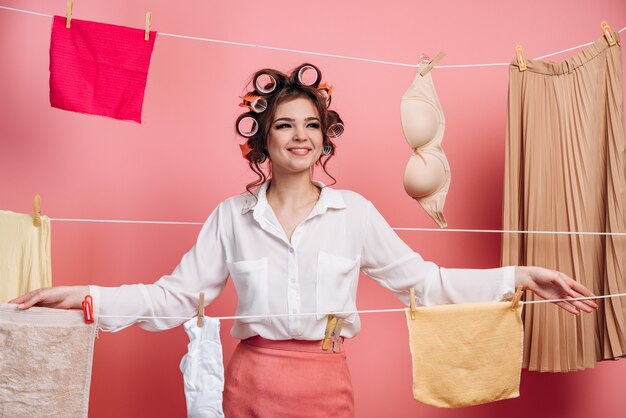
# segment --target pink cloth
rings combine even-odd
[[[66,17],[54,16],[50,48],[50,101],[52,107],[83,113],[141,122],[141,112],[148,70],[157,32],[151,31],[148,42],[144,40],[144,30],[75,19],[71,19],[71,28],[66,29]]]
[[[283,340],[279,341],[268,340],[258,336],[242,340],[238,345],[228,365],[225,376],[225,386],[223,396],[223,410],[227,418],[271,418],[275,417],[288,418],[354,418],[354,402],[352,385],[343,345],[338,353],[321,350],[322,341]]]

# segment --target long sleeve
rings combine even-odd
[[[94,312],[100,317],[99,322],[101,328],[107,331],[118,331],[135,323],[147,330],[156,331],[172,328],[185,321],[184,317],[190,317],[195,314],[199,292],[204,292],[206,305],[216,298],[224,287],[228,276],[225,252],[220,230],[220,216],[222,205],[219,205],[209,217],[201,229],[196,243],[184,256],[171,275],[163,276],[153,284],[124,285],[119,287],[110,287],[90,286],[90,293],[94,300]],[[137,319],[144,316],[182,317],[179,319]],[[108,318],[107,315],[125,316],[129,318]]]
[[[415,288],[417,303],[424,306],[443,304],[501,300],[513,295],[515,266],[491,269],[447,269],[439,267],[434,263],[426,261],[401,240],[374,206],[370,202],[368,210],[362,253],[361,268],[364,273],[391,291],[404,303],[409,304],[409,288]]]

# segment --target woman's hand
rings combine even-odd
[[[67,309],[82,309],[82,302],[89,292],[88,286],[57,286],[55,287],[43,288],[32,291],[10,301],[7,303],[18,304],[19,310],[27,309],[35,305],[52,308]]]
[[[515,280],[516,286],[522,286],[526,290],[530,290],[541,298],[550,300],[555,299],[577,298],[584,297],[591,297],[596,296],[584,286],[566,275],[560,272],[540,267],[518,266],[515,271]],[[561,308],[573,314],[578,315],[581,310],[585,312],[590,313],[598,309],[598,305],[592,300],[584,300],[580,301],[568,301],[554,302]]]

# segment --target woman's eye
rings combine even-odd
[[[318,129],[320,128],[320,124],[318,123],[311,123],[307,126],[314,129]]]
[[[282,129],[289,128],[290,126],[289,124],[285,123],[280,123],[282,124],[275,125],[275,129]]]

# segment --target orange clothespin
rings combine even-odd
[[[600,25],[600,26],[607,41],[609,45],[609,46],[613,46],[617,44],[617,40],[615,34],[612,30],[608,23],[606,21],[602,21]]]
[[[317,90],[323,94],[326,98],[327,103],[327,107],[331,105],[330,104],[332,100],[332,95],[334,87],[325,82],[318,84]]]
[[[446,54],[442,51],[441,51],[431,60],[428,63],[424,68],[420,70],[420,74],[421,76],[425,76],[429,71],[431,71],[435,64],[442,59],[445,55]]]
[[[512,301],[512,304],[511,309],[514,310],[518,308],[519,306],[520,301],[522,297],[523,291],[523,287],[521,286],[520,285],[517,289]]]
[[[146,14],[145,23],[145,31],[144,40],[148,42],[149,38],[151,23],[152,12],[150,11],[149,10]]]
[[[251,152],[251,150],[250,146],[246,143],[240,144],[239,145],[244,159],[247,159],[247,155]]]
[[[93,315],[93,299],[91,295],[87,295],[83,301],[82,304],[82,308],[84,316],[85,323],[90,324],[94,322]]]
[[[198,312],[197,319],[197,324],[198,328],[203,326],[204,312],[204,301],[205,299],[204,292],[200,292],[199,296],[197,312]]]
[[[332,335],[337,325],[338,318],[334,315],[330,314],[327,317],[327,322],[326,327],[325,334],[322,345],[322,350],[327,351],[330,345]]]
[[[518,64],[519,70],[520,71],[526,71],[527,69],[527,62],[524,55],[523,49],[521,45],[516,45],[515,49],[516,53],[516,59]]]
[[[66,16],[66,28],[70,29],[69,28],[71,27],[71,23],[73,8],[73,0],[69,0],[67,5]]]
[[[36,195],[34,198],[33,207],[33,222],[34,226],[39,227],[41,226],[41,199],[40,195]]]
[[[413,320],[415,319],[416,307],[415,296],[415,292],[414,288],[411,288],[410,291],[410,307],[411,319]]]
[[[266,99],[258,95],[252,93],[248,93],[243,96],[238,96],[242,99],[242,103],[239,104],[240,107],[246,107],[253,111],[257,113],[261,113],[267,108],[268,104]]]

